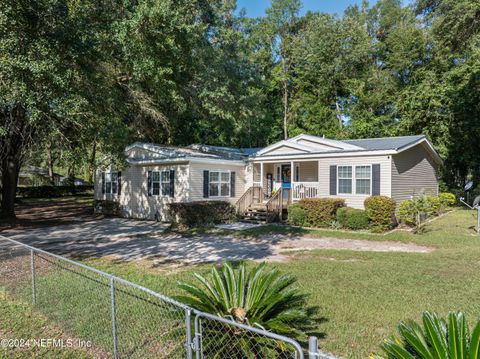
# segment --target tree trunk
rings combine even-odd
[[[282,59],[283,67],[283,74],[284,78],[283,81],[283,94],[284,116],[283,121],[284,133],[284,140],[288,139],[288,131],[287,127],[288,123],[288,82],[287,73],[286,62],[284,58]]]
[[[47,160],[48,170],[48,174],[50,181],[51,185],[54,186],[55,184],[54,172],[53,170],[54,162],[52,152],[52,148],[51,143],[49,143],[47,149]]]
[[[2,166],[2,180],[2,189],[0,215],[1,218],[15,218],[15,202],[18,177],[20,167],[18,159],[14,154],[10,153],[3,161]]]
[[[90,163],[90,169],[88,181],[91,183],[94,183],[95,179],[95,169],[96,151],[96,141],[94,140],[92,148],[92,153]]]

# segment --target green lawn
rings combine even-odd
[[[432,253],[380,253],[333,250],[320,250],[296,253],[293,261],[275,264],[283,271],[296,275],[300,289],[310,294],[309,304],[320,307],[317,332],[322,349],[343,357],[364,358],[377,349],[383,338],[394,334],[398,322],[407,319],[419,320],[423,310],[434,310],[443,315],[452,310],[466,311],[471,323],[480,317],[480,283],[477,279],[480,268],[480,237],[474,233],[475,220],[474,211],[456,210],[426,225],[418,234],[397,231],[386,235],[358,234],[325,230],[312,231],[280,226],[270,226],[250,231],[248,236],[266,235],[277,232],[300,233],[316,236],[342,237],[375,240],[391,240],[412,242],[436,248]],[[130,262],[112,262],[102,259],[91,259],[84,262],[167,295],[177,295],[176,281],[191,278],[191,272],[196,271],[204,273],[210,268],[206,265],[169,270],[155,267],[148,261]],[[95,312],[91,307],[93,302],[89,296],[104,297],[108,293],[93,293],[93,286],[86,296],[75,296],[76,300],[68,309],[69,315],[65,316],[59,304],[52,303],[53,312],[45,314],[65,323],[86,312],[91,317],[90,328],[95,329]],[[144,322],[143,317],[155,319],[155,313],[142,311],[131,316],[126,309],[124,323]],[[71,287],[60,283],[71,283],[67,275],[64,279],[57,277],[55,288],[65,288],[65,296]],[[100,307],[93,308],[108,322],[108,303],[104,302]],[[70,330],[80,333],[87,329],[81,322],[77,322]],[[51,292],[48,288],[52,283],[46,278],[43,287],[46,295]],[[97,343],[107,349],[109,341],[107,337]],[[170,338],[180,338],[182,333],[170,333]],[[142,328],[142,334],[159,327]],[[16,320],[13,316],[5,322],[14,325]]]
[[[274,225],[250,231],[251,236],[282,232],[287,233],[301,233],[309,235],[376,240],[391,240],[416,243],[434,247],[435,251],[428,253],[380,253],[333,250],[318,250],[311,252],[297,253],[294,261],[275,264],[282,270],[297,276],[299,288],[310,294],[310,304],[319,307],[321,316],[319,320],[317,335],[321,337],[320,344],[323,349],[344,357],[364,358],[377,348],[383,339],[395,333],[397,323],[402,320],[411,319],[419,320],[423,311],[428,309],[444,314],[452,310],[461,310],[466,312],[471,321],[480,318],[480,282],[477,278],[480,271],[480,237],[474,233],[475,211],[456,210],[429,223],[417,234],[409,232],[397,231],[386,235],[358,234],[326,230],[311,231]],[[157,269],[137,264],[117,264],[96,260],[89,263],[101,268],[168,294],[176,293],[175,279],[188,277],[188,272],[194,270],[202,272],[207,270],[207,266],[180,270],[169,274]]]

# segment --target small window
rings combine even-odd
[[[162,171],[161,174],[161,188],[162,196],[169,196],[170,194],[171,187],[170,180],[170,171]]]
[[[276,170],[276,181],[280,182],[281,180],[281,169],[280,165],[277,165]]]
[[[338,166],[338,193],[341,194],[351,194],[352,192],[352,167],[350,166]]]
[[[209,185],[209,197],[226,197],[230,196],[230,172],[211,171],[209,174],[210,178]]]
[[[164,196],[169,196],[170,194],[171,189],[170,178],[170,172],[171,171],[168,170],[164,171],[152,171],[152,195],[157,196],[161,195]]]
[[[355,169],[356,190],[356,194],[365,194],[369,195],[371,192],[371,166],[356,166]]]
[[[118,189],[118,176],[117,172],[106,172],[104,173],[105,183],[104,182],[105,189],[105,193],[108,194],[116,194]]]
[[[299,177],[300,172],[299,169],[300,169],[299,165],[296,165],[295,168],[295,180],[296,182],[300,181],[300,175]]]

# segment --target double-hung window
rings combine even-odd
[[[230,196],[230,172],[214,171],[209,171],[209,197],[226,197]]]
[[[341,194],[352,194],[352,166],[338,166],[338,193]]]
[[[355,169],[355,188],[356,194],[365,194],[369,195],[371,192],[371,166],[367,165],[365,166],[356,166]]]
[[[166,171],[152,171],[152,195],[157,196],[161,194],[163,196],[169,196],[170,194],[171,189],[170,176],[170,171],[168,170]]]
[[[117,172],[105,172],[104,174],[105,178],[104,182],[105,190],[104,192],[107,194],[117,194],[118,187],[117,186],[118,176]]]

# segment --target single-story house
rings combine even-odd
[[[442,159],[425,136],[411,136],[348,140],[335,140],[304,134],[281,141],[264,148],[235,148],[201,145],[192,145],[184,147],[175,147],[136,142],[126,148],[127,167],[121,171],[112,168],[98,169],[95,186],[95,199],[117,201],[124,217],[167,220],[166,204],[173,202],[186,202],[206,200],[224,200],[236,205],[239,212],[244,212],[253,207],[268,211],[283,210],[288,204],[304,198],[327,197],[344,198],[348,206],[362,209],[364,200],[370,195],[386,195],[398,202],[423,193],[434,195],[438,194],[438,172]]]

